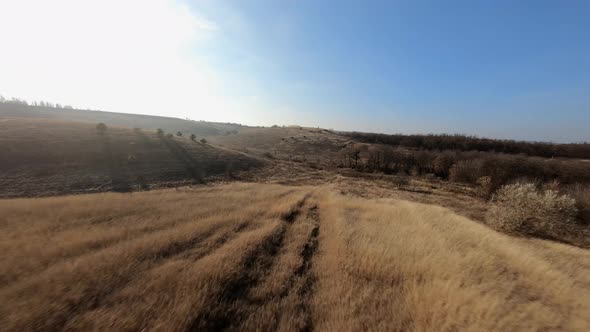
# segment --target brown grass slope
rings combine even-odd
[[[170,183],[202,183],[212,176],[224,176],[229,173],[261,166],[263,162],[240,153],[216,148],[212,146],[191,141],[185,137],[159,137],[155,131],[115,127],[109,127],[104,135],[98,135],[94,123],[70,122],[42,119],[0,119],[0,197],[30,196],[115,190],[126,191],[141,189],[148,186],[164,186]]]
[[[6,331],[152,330],[157,331],[219,330],[275,330],[296,331],[315,330],[454,331],[548,331],[589,331],[590,323],[590,251],[541,240],[523,240],[502,235],[442,208],[392,199],[370,200],[340,196],[327,187],[297,188],[276,185],[234,184],[182,190],[165,190],[128,194],[111,193],[36,199],[0,200],[0,326]]]
[[[133,128],[155,129],[160,128],[167,132],[175,133],[180,131],[188,135],[192,133],[199,137],[211,135],[221,135],[241,129],[243,127],[236,124],[195,121],[169,117],[135,114],[100,111],[70,109],[24,105],[11,103],[0,103],[0,118],[18,118],[41,119],[49,119],[61,121],[69,121],[92,122],[97,123],[101,122],[105,123],[109,126],[117,126]]]
[[[335,161],[339,158],[340,152],[344,145],[349,139],[324,129],[292,126],[290,127],[262,128],[242,128],[236,135],[214,136],[206,137],[210,142],[236,150],[262,156],[267,156],[276,159],[313,163],[320,163],[327,164],[330,160]]]

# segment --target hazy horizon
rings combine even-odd
[[[103,111],[155,115],[251,125],[299,125],[349,131],[392,133],[458,133],[483,137],[536,141],[571,142],[589,141],[590,101],[590,3],[579,1],[558,2],[458,1],[442,3],[432,1],[356,3],[352,2],[190,1],[171,0],[79,1],[0,0],[0,10],[6,14],[0,22],[0,35],[5,46],[0,54],[0,95],[28,100],[43,100]]]

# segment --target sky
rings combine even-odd
[[[429,1],[413,0],[409,1],[215,0],[0,0],[0,95],[31,100],[43,100],[84,108],[256,125],[299,125],[347,130],[389,133],[458,133],[488,137],[561,142],[590,141],[590,1],[563,0],[559,1]]]

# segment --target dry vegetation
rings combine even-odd
[[[443,208],[399,200],[351,198],[336,193],[332,186],[301,187],[255,184],[235,184],[194,189],[166,190],[127,194],[110,193],[35,199],[0,200],[0,324],[2,331],[95,330],[346,330],[431,331],[482,330],[552,330],[589,331],[590,327],[590,251],[553,242],[508,237]]]
[[[144,190],[153,187],[171,186],[186,183],[201,183],[216,177],[227,178],[240,171],[261,166],[263,162],[259,158],[197,142],[191,141],[189,137],[170,137],[160,136],[153,130],[107,126],[107,130],[101,131],[97,130],[97,123],[73,122],[39,119],[0,118],[0,197],[39,196],[73,193],[82,193],[113,190],[118,191]]]
[[[341,157],[341,151],[349,139],[324,129],[292,126],[291,127],[253,128],[242,128],[237,135],[223,135],[211,136],[207,138],[211,143],[240,151],[273,159],[291,161],[319,167],[335,164]]]
[[[20,103],[9,102],[2,102],[0,98],[0,117],[7,118],[38,119],[50,119],[56,121],[66,121],[87,122],[96,123],[103,122],[110,126],[116,126],[132,128],[137,127],[153,130],[160,128],[167,132],[173,132],[180,131],[188,135],[194,134],[200,137],[210,135],[224,135],[230,133],[236,133],[242,126],[237,124],[227,123],[217,123],[200,121],[186,120],[168,117],[98,111],[84,110],[61,107],[56,107],[56,105],[44,106],[33,106]]]

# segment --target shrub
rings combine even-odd
[[[493,205],[489,211],[487,217],[488,223],[497,230],[516,235],[537,235],[545,237],[558,238],[572,234],[576,228],[575,218],[577,214],[576,201],[568,195],[560,195],[556,191],[539,189],[534,183],[517,183],[503,186],[496,192],[492,199]]]
[[[576,184],[565,188],[561,190],[576,200],[576,206],[578,210],[578,218],[581,223],[587,226],[590,225],[590,188],[588,185]]]
[[[203,138],[199,141],[203,144],[206,144],[207,142],[208,141],[204,138]]]
[[[181,131],[177,131],[176,136],[180,137],[183,136],[183,135]]]
[[[144,176],[141,175],[137,177],[137,189],[138,191],[149,190],[150,188],[149,184]]]
[[[392,176],[391,180],[394,185],[399,188],[402,187],[409,185],[409,177],[406,175],[398,175],[393,177]]]
[[[453,160],[449,155],[445,154],[440,154],[435,158],[433,163],[434,173],[438,176],[442,177],[443,178],[448,178],[449,174],[449,171],[453,164]]]
[[[107,130],[107,125],[101,122],[96,125],[96,130],[99,135],[104,135],[104,134]]]
[[[158,127],[157,132],[158,137],[162,137],[164,136],[164,132],[160,127],[159,129]]]
[[[196,135],[192,134],[190,136],[190,140],[194,142],[195,140],[196,142]]]
[[[454,182],[461,182],[475,184],[480,177],[481,171],[480,173],[481,165],[481,160],[461,160],[455,164],[450,168],[449,175],[449,179]]]
[[[493,185],[492,178],[489,176],[481,176],[477,181],[477,186],[476,190],[477,196],[478,196],[486,200],[490,198],[496,188]]]

